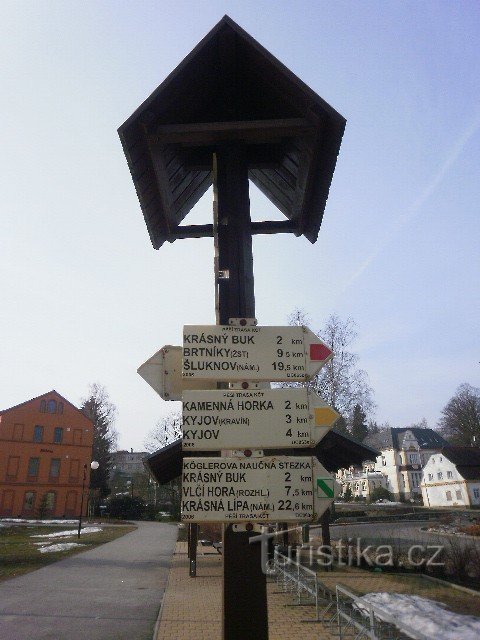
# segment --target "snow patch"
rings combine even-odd
[[[376,615],[381,618],[382,611],[393,619],[397,627],[402,630],[407,631],[410,637],[420,640],[427,638],[435,638],[435,640],[477,640],[480,636],[480,618],[472,616],[459,614],[449,611],[445,604],[427,599],[417,595],[384,593],[370,593],[357,599],[359,603],[368,603],[374,606]]]
[[[36,538],[55,538],[70,537],[78,534],[78,530],[63,530],[65,531],[56,532],[48,534],[36,534],[29,536]],[[81,530],[81,535],[94,533],[101,532],[103,529],[100,527],[86,527]]]
[[[71,525],[78,524],[78,519],[71,520],[65,519],[56,519],[58,520],[47,519],[43,520],[39,519],[33,519],[11,518],[2,518],[1,522],[11,523],[30,524],[39,524],[62,525]]]
[[[76,543],[59,543],[43,547],[39,547],[39,552],[42,553],[58,552],[61,551],[69,550],[76,547],[83,547],[88,545]]]

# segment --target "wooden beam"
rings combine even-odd
[[[251,235],[285,233],[293,233],[298,234],[298,228],[295,222],[288,220],[283,221],[271,221],[251,222]],[[213,224],[205,224],[203,225],[192,225],[178,226],[169,233],[173,240],[192,238],[213,237]]]
[[[149,137],[149,143],[198,145],[197,146],[217,144],[222,142],[240,140],[245,142],[262,143],[278,140],[282,138],[305,135],[315,132],[315,127],[307,120],[303,118],[285,118],[285,119],[217,122],[183,124],[161,125],[156,128],[155,134]]]
[[[296,224],[294,221],[287,220],[283,221],[270,221],[252,222],[251,229],[252,234],[256,235],[259,234],[292,233],[297,233],[298,229]]]

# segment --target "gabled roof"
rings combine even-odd
[[[265,232],[266,228],[303,234],[313,243],[317,238],[346,122],[344,118],[231,19],[225,16],[118,130],[153,246],[157,249],[167,240],[171,242],[178,238],[212,236],[212,225],[189,228],[190,236],[178,226],[212,183],[212,156],[218,146],[232,140],[246,144],[249,178],[288,219],[283,223],[252,223],[252,233]]]
[[[406,427],[404,428],[390,428],[380,431],[379,433],[368,435],[365,441],[367,444],[381,450],[392,448],[398,450],[403,449],[403,443],[406,432],[411,432],[417,441],[420,449],[440,449],[449,443],[435,430],[428,428]]]
[[[320,444],[313,448],[305,449],[286,449],[264,450],[264,455],[316,456],[328,472],[336,471],[340,468],[345,468],[353,464],[358,464],[367,459],[376,458],[379,452],[352,438],[332,429],[322,440]],[[194,453],[190,451],[182,452],[180,439],[151,454],[144,463],[154,477],[159,483],[164,484],[182,475],[182,465],[183,457],[190,457]],[[211,451],[205,452],[195,451],[195,457],[219,457],[219,452]]]
[[[449,446],[444,447],[441,451],[442,455],[452,462],[456,466],[458,471],[463,478],[467,480],[480,480],[480,448],[476,447]]]
[[[92,422],[82,411],[63,396],[55,390],[53,390],[38,396],[30,399],[19,404],[2,410],[0,410],[0,415],[1,415],[19,408],[28,404],[35,401],[40,400],[44,398],[49,399],[54,396],[80,413],[89,421]]]

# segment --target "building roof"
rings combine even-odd
[[[480,480],[480,447],[466,447],[449,445],[441,449],[442,455],[452,462],[456,466],[458,471],[463,478],[467,480]]]
[[[313,243],[317,238],[346,122],[344,118],[231,19],[226,15],[161,84],[118,130],[152,244],[156,250],[167,240],[171,242],[178,238],[213,236],[212,224],[178,228],[181,222],[212,183],[212,157],[218,146],[233,141],[245,144],[250,179],[288,219],[281,222],[252,222],[252,233],[271,233],[282,230],[304,235]]]
[[[375,458],[379,452],[349,436],[347,436],[332,429],[315,448],[307,449],[286,449],[264,450],[265,455],[315,456],[328,471],[333,472],[353,464],[358,464],[367,459]],[[192,457],[193,451],[182,452],[181,445],[181,440],[178,440],[151,454],[144,462],[147,467],[158,482],[164,484],[182,475],[182,465],[183,457]],[[195,457],[219,457],[219,452],[212,451],[204,452],[195,451]]]
[[[8,412],[15,410],[28,404],[35,401],[40,400],[43,398],[50,398],[53,396],[55,396],[65,403],[74,409],[79,412],[84,416],[86,420],[92,422],[82,411],[58,392],[53,389],[53,390],[13,406],[2,410],[0,410],[0,416]]]
[[[365,440],[365,443],[380,450],[388,449],[392,448],[396,450],[402,449],[406,432],[411,432],[417,440],[420,450],[439,449],[449,444],[437,431],[429,428],[406,427],[404,428],[389,428],[382,430],[378,433],[368,435]]]

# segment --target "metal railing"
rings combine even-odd
[[[351,592],[342,585],[336,584],[337,613],[329,622],[330,626],[335,624],[340,640],[352,636],[357,640],[363,639],[374,640],[407,640],[411,639],[422,640],[432,640],[427,636],[402,621],[401,623],[382,608],[369,602],[360,596]],[[397,625],[401,624],[401,628]]]
[[[298,606],[310,604],[314,604],[316,615],[315,620],[308,620],[319,622],[325,619],[325,616],[334,608],[335,600],[335,593],[320,581],[316,573],[290,557],[282,554],[275,548],[273,561],[269,565],[269,574],[274,577],[278,586],[281,587],[284,593],[290,593],[296,596]]]
[[[317,622],[326,624],[331,634],[336,635],[339,639],[370,640],[432,640],[425,635],[402,621],[400,630],[398,621],[379,606],[373,604],[349,590],[341,584],[337,584],[334,591],[322,583],[315,572],[299,563],[296,559],[282,554],[275,549],[273,560],[268,563],[268,573],[276,582],[283,592],[296,596],[296,605],[314,605],[316,614],[315,618],[303,622]]]

